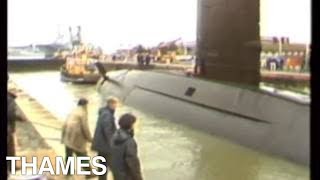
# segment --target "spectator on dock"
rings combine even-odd
[[[145,65],[148,66],[149,66],[151,59],[151,55],[148,53],[145,58]]]
[[[92,137],[89,129],[88,120],[88,112],[87,108],[88,100],[84,98],[80,98],[77,104],[77,106],[68,116],[63,126],[62,133],[62,137],[61,139],[63,144],[65,144],[66,159],[73,156],[74,153],[78,156],[87,156],[87,142],[92,142]],[[84,170],[91,171],[91,167],[88,167]],[[70,175],[70,171],[68,174]]]
[[[112,61],[115,62],[117,58],[116,55],[112,55]]]
[[[142,54],[139,53],[137,56],[137,61],[139,66],[142,66],[144,62],[142,61],[144,61],[143,58],[144,58]]]
[[[16,155],[15,144],[16,136],[15,138],[16,126],[16,121],[20,121],[24,122],[29,121],[23,112],[20,108],[16,103],[15,100],[17,96],[13,93],[8,91],[7,94],[7,156],[14,156]],[[11,161],[7,161],[7,169],[10,173],[11,169]],[[9,81],[9,75],[7,75],[7,81]],[[17,166],[16,169],[18,169]]]
[[[115,119],[114,114],[119,102],[117,98],[113,97],[111,97],[107,99],[107,104],[106,106],[99,109],[98,119],[97,122],[94,136],[92,146],[92,150],[93,150],[97,151],[98,155],[103,157],[108,161],[110,160],[111,156],[110,141],[112,137],[112,136],[116,130]],[[103,175],[99,176],[99,180],[106,180],[107,178],[107,172]],[[103,163],[99,163],[103,164],[107,167],[108,167],[107,162]],[[103,171],[99,168],[99,172]]]
[[[15,142],[16,136],[15,138],[16,126],[16,121],[21,121],[25,122],[29,120],[27,118],[24,114],[15,101],[16,95],[8,91],[7,96],[7,156],[15,156],[16,154],[15,145],[16,143]],[[11,161],[6,161],[8,162],[7,165],[8,170],[11,171]]]
[[[134,124],[136,121],[136,117],[133,115],[128,113],[121,116],[119,120],[119,124],[120,128],[114,134],[111,140],[111,144],[112,156],[111,163],[114,180],[143,180],[142,176],[140,162],[138,155],[137,144],[134,138]]]

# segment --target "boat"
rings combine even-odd
[[[171,120],[180,124],[184,124],[227,140],[252,149],[285,159],[298,164],[309,166],[310,162],[310,99],[301,98],[263,90],[258,88],[252,89],[191,77],[160,72],[132,70],[120,70],[106,73],[106,80],[98,82],[98,90],[102,97],[115,96],[122,100],[123,103],[130,106],[159,117]]]
[[[95,84],[100,78],[100,76],[93,63],[94,62],[89,61],[89,60],[72,57],[68,57],[65,64],[60,68],[60,71],[61,81],[66,82],[78,83],[87,84]]]

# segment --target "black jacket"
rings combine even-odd
[[[15,132],[16,123],[14,122],[17,120],[19,120],[19,118],[17,114],[17,105],[15,101],[16,96],[13,94],[9,92],[7,94],[7,117],[8,133],[11,132]]]
[[[17,109],[18,107],[15,101],[16,96],[13,94],[9,92],[7,94],[7,156],[15,156],[15,147],[14,134],[16,127],[16,120],[21,120],[21,118],[17,113]]]
[[[117,180],[143,180],[141,170],[140,163],[137,150],[137,146],[136,142],[133,137],[133,133],[131,133],[128,131],[121,129],[120,129],[116,131],[111,140],[111,166],[113,171],[114,179]]]
[[[92,149],[100,153],[107,154],[111,153],[110,152],[110,140],[116,129],[115,123],[114,112],[114,111],[107,107],[102,107],[104,108],[100,108],[99,113],[98,121],[97,122],[92,144]]]

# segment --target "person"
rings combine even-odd
[[[80,98],[78,101],[77,106],[68,116],[63,126],[62,133],[62,139],[61,137],[62,142],[65,146],[65,153],[66,159],[73,156],[74,153],[78,156],[87,156],[87,152],[86,148],[87,146],[87,142],[92,142],[92,137],[89,129],[88,122],[88,117],[87,108],[88,100],[84,98]],[[87,167],[83,169],[87,170],[85,171],[91,171],[91,167]],[[69,170],[68,175],[70,175],[70,171]]]
[[[137,56],[137,61],[139,66],[143,65],[143,58],[142,54],[139,53]]]
[[[115,63],[116,59],[116,55],[112,55],[112,61],[114,61]]]
[[[136,121],[136,117],[129,113],[128,113],[121,116],[119,120],[119,124],[120,128],[114,134],[111,140],[111,150],[112,154],[111,163],[114,180],[143,180],[142,176],[140,162],[138,155],[137,148],[137,144],[134,138],[134,130],[133,126]]]
[[[199,75],[201,73],[200,69],[201,67],[200,66],[201,62],[200,64],[200,58],[197,56],[195,59],[194,73],[195,75]]]
[[[151,59],[151,58],[150,54],[147,54],[146,58],[145,56],[145,65],[148,66],[149,66]]]
[[[7,156],[14,156],[16,155],[15,144],[15,139],[16,125],[16,121],[20,121],[25,122],[29,121],[25,115],[16,103],[15,100],[17,96],[11,92],[8,91],[7,94]],[[7,161],[7,168],[10,173],[11,171],[11,161]]]
[[[141,66],[144,66],[146,59],[146,55],[145,54],[141,54]]]
[[[104,107],[100,108],[98,114],[98,118],[94,135],[92,146],[92,150],[96,151],[98,155],[103,157],[108,161],[110,157],[111,159],[110,146],[110,140],[113,134],[116,130],[115,119],[114,114],[118,105],[118,99],[114,97],[109,97],[107,100],[107,105]],[[104,174],[99,176],[99,180],[103,180],[107,179],[107,172]],[[108,167],[107,162],[99,162],[107,167]],[[100,172],[103,170],[99,168],[98,171]]]

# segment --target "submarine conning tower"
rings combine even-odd
[[[260,77],[260,54],[259,1],[249,0],[198,0],[197,48],[197,59],[195,73],[199,78],[193,78],[165,73],[145,71],[127,70],[109,72],[107,81],[98,88],[102,96],[114,95],[122,99],[123,103],[162,118],[169,119],[178,123],[185,124],[244,146],[284,158],[291,161],[308,166],[310,162],[310,102],[301,99],[284,97],[276,93],[268,93],[259,89]],[[232,82],[233,85],[221,82]],[[251,86],[256,88],[242,88]]]
[[[198,0],[197,43],[197,61],[198,67],[195,73],[204,78],[208,79],[231,82],[253,86],[258,86],[260,81],[260,53],[261,49],[260,38],[260,28],[259,24],[260,18],[260,3],[256,0]]]

